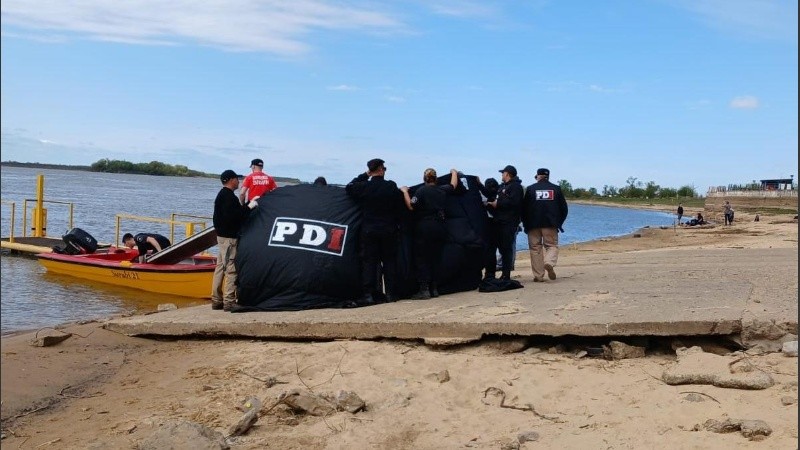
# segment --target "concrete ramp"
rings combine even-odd
[[[146,263],[167,265],[172,264],[176,264],[187,258],[189,258],[212,247],[217,244],[217,235],[213,226],[204,230],[170,246],[158,252],[146,257]]]
[[[523,283],[523,289],[495,293],[465,292],[422,301],[408,300],[356,309],[324,309],[290,312],[260,312],[232,313],[214,310],[208,305],[111,320],[104,325],[107,329],[130,335],[195,336],[233,336],[263,338],[346,339],[401,338],[462,342],[479,339],[485,335],[614,337],[643,335],[652,336],[724,335],[742,333],[749,323],[767,323],[797,332],[797,253],[796,249],[720,249],[643,251],[620,254],[587,254],[563,258],[557,267],[558,280],[534,284],[529,269],[514,272],[514,277]]]

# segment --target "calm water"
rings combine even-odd
[[[37,174],[45,174],[45,200],[74,202],[74,225],[92,234],[99,242],[112,243],[116,240],[115,214],[125,214],[166,219],[173,213],[210,217],[213,212],[213,201],[221,186],[217,179],[165,177],[121,174],[101,174],[87,172],[3,167],[0,179],[2,201],[16,201],[17,236],[21,234],[22,200],[35,198]],[[56,325],[64,322],[100,318],[119,313],[156,309],[157,304],[171,302],[181,307],[202,304],[206,301],[148,293],[142,291],[87,282],[70,277],[48,274],[35,259],[15,256],[0,256],[0,279],[0,330],[4,334],[16,331]],[[608,207],[573,205],[559,241],[563,244],[588,241],[603,237],[625,235],[645,226],[671,225],[675,217],[666,213]],[[48,235],[60,236],[68,230],[68,206],[59,204],[46,204],[48,221]],[[170,236],[169,225],[122,219],[120,233],[155,232]],[[1,236],[8,237],[10,230],[10,206],[2,204]],[[518,237],[518,250],[527,249],[527,239],[522,232]],[[178,226],[175,231],[176,240],[184,237],[184,230]]]

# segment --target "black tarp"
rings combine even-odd
[[[259,199],[259,207],[252,211],[241,232],[236,259],[239,305],[259,310],[298,310],[316,308],[341,307],[361,294],[360,277],[360,262],[357,245],[361,216],[358,206],[340,187],[330,186],[298,185],[277,189]]]
[[[251,310],[296,310],[345,306],[361,296],[359,249],[358,244],[361,216],[358,206],[341,187],[329,186],[298,185],[280,188],[262,197],[243,228],[236,257],[239,292],[239,305]],[[448,236],[443,254],[439,292],[444,294],[477,289],[482,275],[486,218],[475,176],[462,176],[453,195],[448,196],[445,213]],[[413,216],[409,211],[401,227],[398,248],[398,285],[400,297],[411,296],[418,287],[413,261]],[[450,179],[449,175],[438,178],[438,184],[448,184]],[[410,188],[411,194],[420,185]]]

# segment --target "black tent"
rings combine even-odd
[[[361,296],[360,263],[358,244],[361,216],[358,206],[341,187],[331,186],[297,185],[280,188],[263,197],[243,228],[236,259],[239,305],[246,309],[267,311],[343,307]],[[476,289],[481,279],[486,218],[475,176],[462,176],[454,195],[448,196],[446,213],[449,238],[444,250],[439,291],[443,294]],[[417,288],[412,257],[413,239],[412,214],[408,215],[401,227],[398,256],[398,271],[401,297],[411,295]],[[449,183],[449,175],[438,179],[439,184]]]

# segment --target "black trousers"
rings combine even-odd
[[[484,277],[494,277],[496,271],[497,263],[498,235],[498,224],[492,219],[490,218],[486,232],[486,244],[484,258]]]
[[[414,237],[414,256],[417,272],[417,280],[420,282],[438,282],[439,267],[447,234],[446,228],[444,222],[434,219],[423,218],[418,221],[415,226]]]
[[[364,230],[360,236],[362,264],[362,282],[364,294],[375,294],[381,292],[379,276],[382,272],[384,279],[384,284],[387,294],[394,294],[396,285],[396,274],[398,235],[396,231]]]
[[[503,271],[503,275],[507,275],[510,274],[510,269],[513,265],[514,241],[516,237],[518,225],[496,224],[496,233],[497,247],[501,256]],[[496,267],[491,270],[496,270]]]

